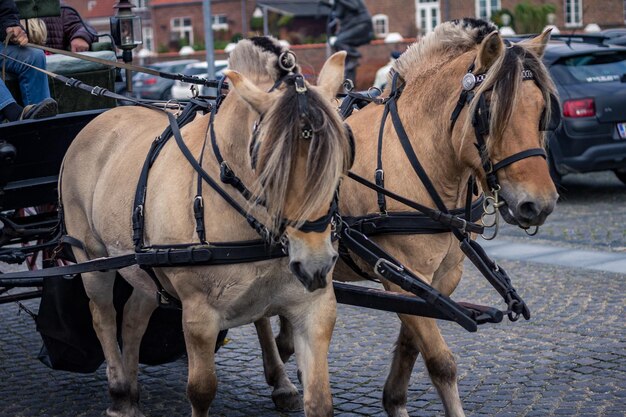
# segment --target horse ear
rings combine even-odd
[[[536,54],[540,59],[543,57],[545,50],[547,44],[550,39],[552,28],[547,28],[544,32],[537,36],[531,39],[520,42],[520,45],[522,45]]]
[[[333,54],[325,63],[318,77],[318,81],[317,85],[322,95],[329,100],[334,99],[343,82],[344,76],[345,60],[347,53],[344,51],[340,51]]]
[[[234,89],[254,110],[260,114],[264,113],[270,108],[273,101],[270,93],[265,92],[260,89],[249,80],[241,74],[232,70],[224,70],[224,75],[230,80],[230,84]]]
[[[491,67],[504,50],[504,44],[497,30],[486,36],[479,46],[477,57],[477,70],[485,70]]]

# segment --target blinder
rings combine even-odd
[[[550,119],[546,121],[546,109],[544,108],[541,116],[539,130],[542,131],[553,131],[558,129],[561,123],[561,109],[559,100],[557,96],[551,93],[550,96]]]

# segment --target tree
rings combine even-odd
[[[547,15],[556,11],[556,7],[552,4],[533,5],[526,0],[516,5],[514,15],[515,30],[517,33],[524,34],[537,33],[541,32],[547,23]]]

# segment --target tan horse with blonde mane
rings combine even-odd
[[[465,18],[459,22],[445,22],[422,40],[412,45],[393,65],[403,89],[397,101],[398,114],[414,151],[446,207],[450,209],[464,206],[469,176],[476,176],[485,191],[501,203],[500,211],[505,220],[524,228],[541,225],[554,208],[557,196],[545,159],[541,157],[545,134],[539,130],[540,123],[550,118],[551,101],[555,88],[541,60],[550,32],[516,45],[505,45],[493,24]],[[455,359],[443,338],[434,319],[400,314],[401,328],[383,394],[383,406],[390,417],[407,417],[407,392],[410,378],[417,356],[421,353],[431,379],[441,398],[446,417],[461,417],[465,415],[458,391]],[[453,233],[376,235],[371,238],[408,268],[443,294],[450,295],[458,285],[462,274],[464,256]],[[414,172],[392,123],[388,122],[384,128],[383,162],[385,187],[401,196],[430,207],[435,205],[425,187]],[[355,134],[356,156],[352,172],[372,180],[377,167],[377,137],[384,106],[371,104],[346,119]],[[341,216],[360,216],[379,212],[376,193],[353,181],[346,180],[342,187],[340,210]],[[481,94],[490,104],[486,152],[494,167],[500,162],[508,161],[494,173],[499,187],[490,184],[478,151],[472,122]],[[475,75],[485,75],[480,85],[467,85],[475,93],[471,103],[462,102],[457,124],[452,124],[451,119],[463,90],[461,82],[468,73],[469,67]],[[281,320],[281,332],[276,341],[282,358],[286,360],[292,351],[290,327],[287,320]],[[363,279],[340,261],[335,269],[334,278],[342,281]],[[406,211],[406,207],[392,199],[387,198],[388,213]],[[401,288],[383,279],[382,283],[387,290],[403,292]],[[373,268],[355,258],[360,268],[373,276]],[[516,161],[508,157],[517,154],[526,156]],[[525,72],[533,77],[522,78]]]
[[[276,219],[289,219],[285,230],[272,229],[288,247],[289,257],[240,264],[154,268],[159,284],[182,303],[184,332],[189,364],[187,392],[194,417],[206,417],[217,388],[214,353],[218,331],[277,314],[285,315],[295,325],[295,347],[297,360],[304,377],[304,408],[307,416],[332,416],[332,404],[328,374],[327,353],[336,315],[336,304],[329,275],[338,256],[331,242],[331,223],[318,232],[302,231],[299,225],[327,215],[340,180],[349,167],[352,151],[346,128],[330,103],[342,82],[345,53],[334,54],[322,69],[317,87],[306,85],[297,89],[287,81],[277,88],[275,82],[286,74],[277,61],[284,51],[276,41],[265,37],[241,41],[230,56],[230,69],[227,75],[234,90],[224,100],[213,122],[218,146],[231,169],[257,194],[251,199],[265,203],[251,205],[233,188],[224,184],[223,189],[266,226],[285,224]],[[80,132],[65,156],[60,187],[67,232],[84,243],[84,250],[74,249],[77,261],[134,253],[131,220],[135,188],[150,145],[169,123],[165,112],[139,107],[120,107],[100,115]],[[135,288],[124,309],[122,330],[123,350],[119,350],[112,293],[115,271],[84,273],[83,280],[90,304],[95,329],[106,357],[108,385],[112,401],[107,416],[141,416],[137,377],[139,344],[156,304],[156,284],[141,268],[134,266],[118,271]],[[172,139],[165,144],[150,170],[147,185],[144,240],[148,246],[181,244],[197,241],[193,208],[198,175]],[[248,222],[206,183],[202,190],[206,236],[209,242],[245,241],[259,238]],[[197,118],[181,129],[182,138],[194,155],[199,157],[208,134],[209,114]],[[220,168],[207,145],[201,164],[212,178],[220,179]],[[303,119],[298,111],[303,96],[307,106],[307,124],[313,134],[305,139],[302,134]],[[248,151],[252,136],[257,143],[255,171],[252,167]],[[261,122],[253,135],[252,126],[261,116]]]

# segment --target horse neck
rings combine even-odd
[[[449,120],[448,103],[450,95],[444,94],[440,91],[430,94],[424,93],[426,83],[413,83],[405,88],[397,103],[400,118],[419,161],[447,208],[463,206],[467,183],[471,170],[460,162],[451,140]],[[383,143],[383,165],[385,180],[385,187],[411,199],[432,206],[433,202],[410,163],[399,140],[390,116],[386,122]],[[376,168],[379,123],[383,112],[382,106],[370,106],[355,115],[351,123],[357,136],[357,158],[353,170],[371,179]],[[397,209],[406,211],[406,206],[398,205]],[[374,127],[371,120],[378,120]]]
[[[231,169],[247,184],[253,183],[253,174],[248,153],[248,148],[254,122],[258,119],[259,115],[251,109],[249,105],[234,92],[230,92],[223,102],[215,118],[214,124],[216,141],[223,158],[228,164]],[[215,160],[212,148],[208,145],[206,151],[211,155],[207,155],[211,160]]]

